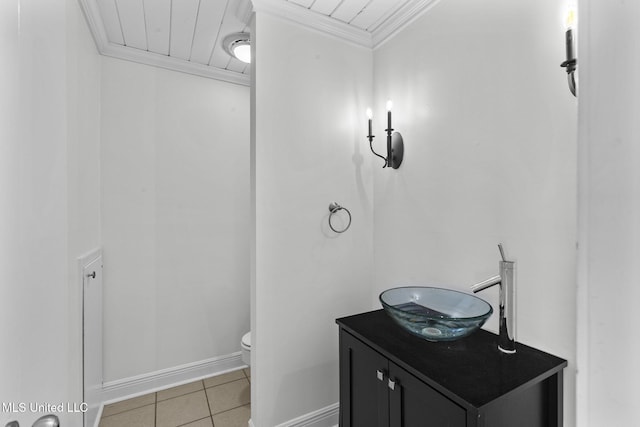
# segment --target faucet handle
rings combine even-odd
[[[505,255],[503,248],[503,247],[502,243],[498,243],[498,246],[501,257],[504,262],[506,262],[507,261]]]

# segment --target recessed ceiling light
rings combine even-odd
[[[236,33],[228,36],[224,39],[223,46],[226,52],[231,56],[245,63],[251,63],[250,34],[246,33]]]

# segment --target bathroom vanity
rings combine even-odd
[[[336,319],[339,329],[340,397],[340,427],[558,427],[562,426],[563,410],[563,368],[567,365],[567,361],[517,342],[515,354],[504,354],[497,349],[498,336],[482,329],[458,341],[430,342],[414,336],[399,326],[382,310]]]

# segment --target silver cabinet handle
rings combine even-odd
[[[384,372],[379,370],[376,371],[377,375],[377,379],[380,381],[383,381],[384,379]]]
[[[393,390],[391,391],[395,390],[395,384],[396,384],[394,380],[389,379],[388,381],[388,385],[389,389]]]

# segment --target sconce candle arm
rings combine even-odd
[[[387,136],[387,157],[383,156],[375,152],[372,143],[374,137],[372,134],[372,113],[371,108],[367,110],[369,132],[367,136],[370,144],[370,148],[373,154],[379,157],[385,161],[383,168],[390,167],[393,169],[398,169],[402,163],[404,150],[404,146],[402,136],[392,128],[392,116],[391,109],[392,105],[391,101],[387,101],[387,129],[385,129]]]
[[[575,97],[576,95],[576,91],[577,89],[575,79],[574,71],[572,71],[567,75],[568,79],[568,82],[569,88],[571,92]]]
[[[577,60],[575,56],[574,45],[573,29],[569,28],[566,32],[565,36],[566,52],[566,60],[559,65],[566,69],[568,80],[568,85],[571,92],[575,97],[577,89],[575,79],[575,73],[577,66]]]
[[[369,139],[370,144],[370,148],[373,154],[379,157],[384,160],[385,163],[382,168],[384,168],[388,166],[388,163],[387,158],[375,152],[373,148],[372,143],[374,136],[370,134],[366,137]]]
[[[577,65],[577,59],[574,58],[563,62],[560,66],[566,69],[567,73],[568,85],[571,93],[576,97],[576,92],[577,88],[575,80],[575,72]]]

